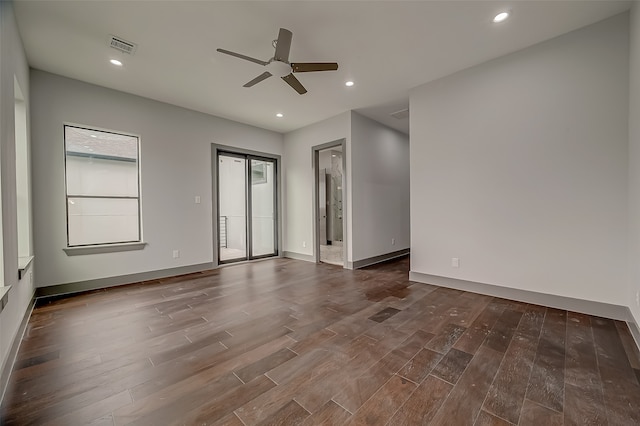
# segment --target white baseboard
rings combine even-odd
[[[389,260],[404,256],[410,254],[410,248],[405,248],[407,249],[403,249],[389,253],[360,260],[352,262],[348,262],[348,269],[359,269]]]
[[[623,321],[627,323],[637,345],[640,351],[640,330],[629,308],[625,306],[555,295],[526,290],[518,289],[439,276],[410,271],[408,278],[412,281],[471,292],[554,308]]]
[[[294,252],[284,251],[283,253],[283,257],[299,260],[311,262],[315,263],[315,257],[312,255],[303,254]]]

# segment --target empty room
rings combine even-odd
[[[640,423],[640,4],[636,1],[303,1],[112,1],[13,0],[0,3],[0,425],[631,425]]]

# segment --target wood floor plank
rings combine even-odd
[[[468,425],[640,424],[640,360],[627,325],[622,322],[408,281],[409,261],[407,257],[357,270],[280,258],[227,266],[219,269],[39,301],[30,317],[0,409],[2,425],[79,424],[102,425],[143,424],[200,425],[313,424]]]
[[[426,348],[442,354],[446,354],[459,338],[466,330],[464,327],[453,324],[446,324],[440,331],[425,347]]]
[[[76,424],[89,424],[96,420],[100,419],[117,409],[133,402],[130,393],[126,390],[96,402],[83,407],[77,410],[64,415],[55,419],[46,420],[43,424],[49,426],[57,425],[66,426]]]
[[[417,386],[417,385],[395,374],[368,400],[360,407],[350,420],[349,425],[372,425],[385,424],[410,396]]]
[[[179,425],[200,425],[200,426],[224,423],[221,419],[227,416],[234,421],[241,422],[233,413],[234,410],[245,404],[276,386],[274,382],[263,375],[257,377],[250,381],[237,387],[231,388],[228,392],[221,394],[214,394],[203,404],[195,408],[190,412],[180,415],[174,424]]]
[[[565,388],[564,423],[568,425],[596,424],[607,424],[606,408],[604,404],[602,383],[598,369],[597,359],[590,319],[587,315],[569,312],[567,318],[567,334],[565,364]]]
[[[328,374],[301,389],[295,399],[300,404],[309,412],[314,413],[318,410],[332,398],[343,390],[346,384],[354,380],[361,374],[381,359],[388,353],[389,348],[385,341],[376,341],[365,336],[360,336],[364,338],[355,339],[344,349],[343,353],[350,359],[344,363],[343,368],[338,369],[332,374]]]
[[[266,392],[240,407],[235,412],[237,416],[246,424],[256,424],[268,418],[302,393],[306,389],[310,387],[341,370],[342,362],[346,361],[346,356],[338,354],[327,353],[323,361],[314,365],[305,371],[301,372],[290,380]]]
[[[602,380],[604,402],[607,412],[607,417],[609,424],[640,424],[640,388],[637,384],[636,377],[619,369],[613,368],[600,364],[599,367]]]
[[[206,382],[200,378],[195,378],[187,384],[166,389],[165,391],[157,393],[116,410],[114,416],[116,423],[124,425],[126,424],[147,425],[169,424],[179,420],[183,414],[203,405],[210,400],[212,395],[223,394],[243,384],[234,374],[229,373],[211,382]]]
[[[527,389],[527,384],[533,367],[544,317],[544,311],[530,310],[524,313],[517,329],[484,402],[483,408],[488,412],[512,423],[517,424]]]
[[[422,425],[429,424],[434,415],[448,396],[454,386],[449,383],[443,381],[433,376],[428,376],[418,387],[405,403],[401,406],[390,420],[388,426]]]
[[[341,426],[346,424],[351,415],[348,411],[338,405],[330,399],[322,408],[314,413],[306,419],[303,425],[307,426],[316,425],[337,426]]]
[[[398,373],[401,376],[419,385],[431,373],[435,366],[439,363],[443,356],[442,354],[428,349],[421,349],[417,354],[406,363]]]
[[[485,341],[484,344],[497,351],[504,353],[507,349],[510,343],[514,333],[522,317],[523,313],[518,311],[507,309],[502,314],[490,332]]]
[[[258,426],[301,425],[307,417],[309,417],[310,413],[300,406],[296,401],[292,400],[286,405],[271,416],[259,423]]]
[[[492,349],[488,346],[482,346],[476,353],[457,383],[432,420],[431,424],[435,425],[466,424],[473,424],[480,411],[487,392],[503,358],[503,354]]]
[[[632,368],[636,370],[640,370],[640,351],[633,338],[630,331],[628,326],[625,322],[619,321],[614,321],[616,328],[617,329],[626,354]]]
[[[391,352],[364,373],[356,378],[356,379],[345,384],[344,389],[332,399],[337,403],[346,409],[351,413],[355,413],[363,404],[408,361],[401,353]]]
[[[453,347],[471,354],[474,354],[480,346],[485,340],[491,330],[504,311],[504,305],[491,302],[487,306],[476,318],[469,327],[456,342]]]
[[[549,308],[546,314],[528,387],[526,397],[530,400],[558,412],[563,412],[564,390],[565,347],[566,325],[566,311],[561,311]]]
[[[284,348],[272,354],[238,370],[235,372],[236,376],[245,383],[249,382],[260,375],[280,365],[297,356],[296,353],[287,348]]]
[[[519,426],[537,426],[541,425],[550,426],[563,426],[563,418],[562,414],[525,398],[519,423]]]
[[[451,348],[447,354],[443,357],[433,370],[432,374],[437,377],[450,383],[455,385],[462,374],[473,357],[473,355],[467,353],[453,348]]]
[[[479,415],[474,425],[475,426],[509,426],[513,424],[505,420],[486,412],[486,411],[482,410]]]

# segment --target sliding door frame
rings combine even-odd
[[[219,244],[219,230],[220,216],[219,203],[218,158],[220,154],[233,156],[246,159],[248,172],[246,176],[247,180],[246,207],[246,260],[250,261],[265,258],[282,256],[282,223],[281,170],[281,156],[277,155],[218,144],[211,144],[212,196],[212,230],[213,252],[213,262],[215,266],[232,263],[242,262],[243,260],[228,262],[220,261]],[[273,161],[274,165],[275,188],[274,195],[274,250],[275,254],[252,256],[251,209],[251,159],[256,160]]]

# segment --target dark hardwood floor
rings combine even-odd
[[[417,424],[452,425],[640,425],[640,358],[627,326],[622,322],[417,283],[408,282],[408,258],[355,271],[287,259],[278,259],[225,267],[214,271],[96,291],[51,302],[35,309],[24,337],[1,411],[3,424],[110,425],[138,424],[153,425],[186,424],[260,425],[329,424],[413,425]]]

